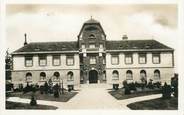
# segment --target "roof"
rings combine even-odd
[[[75,41],[70,41],[66,42],[33,42],[28,44],[13,52],[14,53],[29,52],[46,52],[51,51],[49,52],[56,51],[78,51],[78,49],[77,42]]]
[[[121,40],[117,41],[106,41],[106,50],[150,50],[155,49],[155,50],[159,49],[158,50],[162,49],[173,50],[173,49],[155,40]]]
[[[87,24],[91,24],[100,23],[100,22],[92,18],[88,20],[84,23]]]
[[[45,53],[52,52],[50,53],[59,52],[57,51],[62,52],[66,51],[65,53],[73,52],[75,51],[79,51],[78,42],[74,41],[69,41],[71,42],[33,42],[28,44],[17,50],[13,52],[13,54],[30,53],[40,53],[40,52]],[[117,41],[106,41],[106,50],[109,51],[121,50],[126,51],[131,50],[135,51],[140,50],[147,50],[145,51],[152,50],[150,51],[157,50],[173,50],[173,49],[155,40],[119,40]]]

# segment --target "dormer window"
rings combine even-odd
[[[89,44],[89,48],[95,48],[95,44]]]

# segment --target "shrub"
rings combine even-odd
[[[147,88],[152,89],[154,89],[154,86],[152,82],[154,80],[150,79],[147,85]]]
[[[48,92],[49,87],[47,82],[45,82],[44,87],[44,91],[46,95]]]
[[[157,83],[153,83],[154,88],[161,88],[161,82],[155,82]]]
[[[119,84],[113,84],[113,88],[114,90],[118,90],[119,88]]]
[[[43,94],[44,92],[44,86],[40,86],[40,93]]]
[[[30,103],[31,106],[36,106],[37,104],[37,102],[34,96],[35,95],[32,95]]]
[[[55,98],[59,98],[60,90],[60,88],[58,84],[56,84],[56,86],[55,84],[53,88],[54,96]]]
[[[166,81],[162,89],[162,97],[163,99],[167,99],[171,98],[171,94],[172,90],[170,85],[167,85]]]
[[[173,94],[175,97],[178,97],[178,74],[175,74],[173,78],[171,78],[171,83]]]
[[[135,83],[135,87],[140,88],[141,87],[141,83],[138,83],[137,80]]]
[[[71,90],[74,90],[74,85],[68,85],[68,91],[71,92]]]
[[[133,83],[130,83],[126,86],[128,86],[130,90],[136,91],[136,87],[135,83],[131,82]]]
[[[131,93],[130,89],[128,85],[127,85],[123,88],[125,88],[125,95],[127,95],[131,94]]]
[[[24,94],[28,92],[32,91],[32,87],[30,86],[28,82],[27,83],[27,84],[25,88],[23,88],[23,92]]]

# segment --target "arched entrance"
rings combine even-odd
[[[90,71],[89,72],[89,83],[97,83],[98,81],[98,72],[96,70],[92,70]]]

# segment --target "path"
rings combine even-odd
[[[37,100],[37,103],[40,104],[46,105],[50,105],[58,107],[58,109],[130,109],[127,107],[127,103],[128,104],[140,101],[148,100],[157,98],[161,97],[161,94],[146,96],[137,97],[129,99],[121,100],[117,100],[109,94],[108,93],[107,87],[101,86],[103,87],[95,86],[90,85],[92,86],[85,85],[87,86],[82,87],[78,94],[67,102],[57,102],[51,101]],[[9,101],[27,103],[31,102],[30,101],[29,99],[23,99],[16,97],[12,97],[6,100],[8,100]]]

